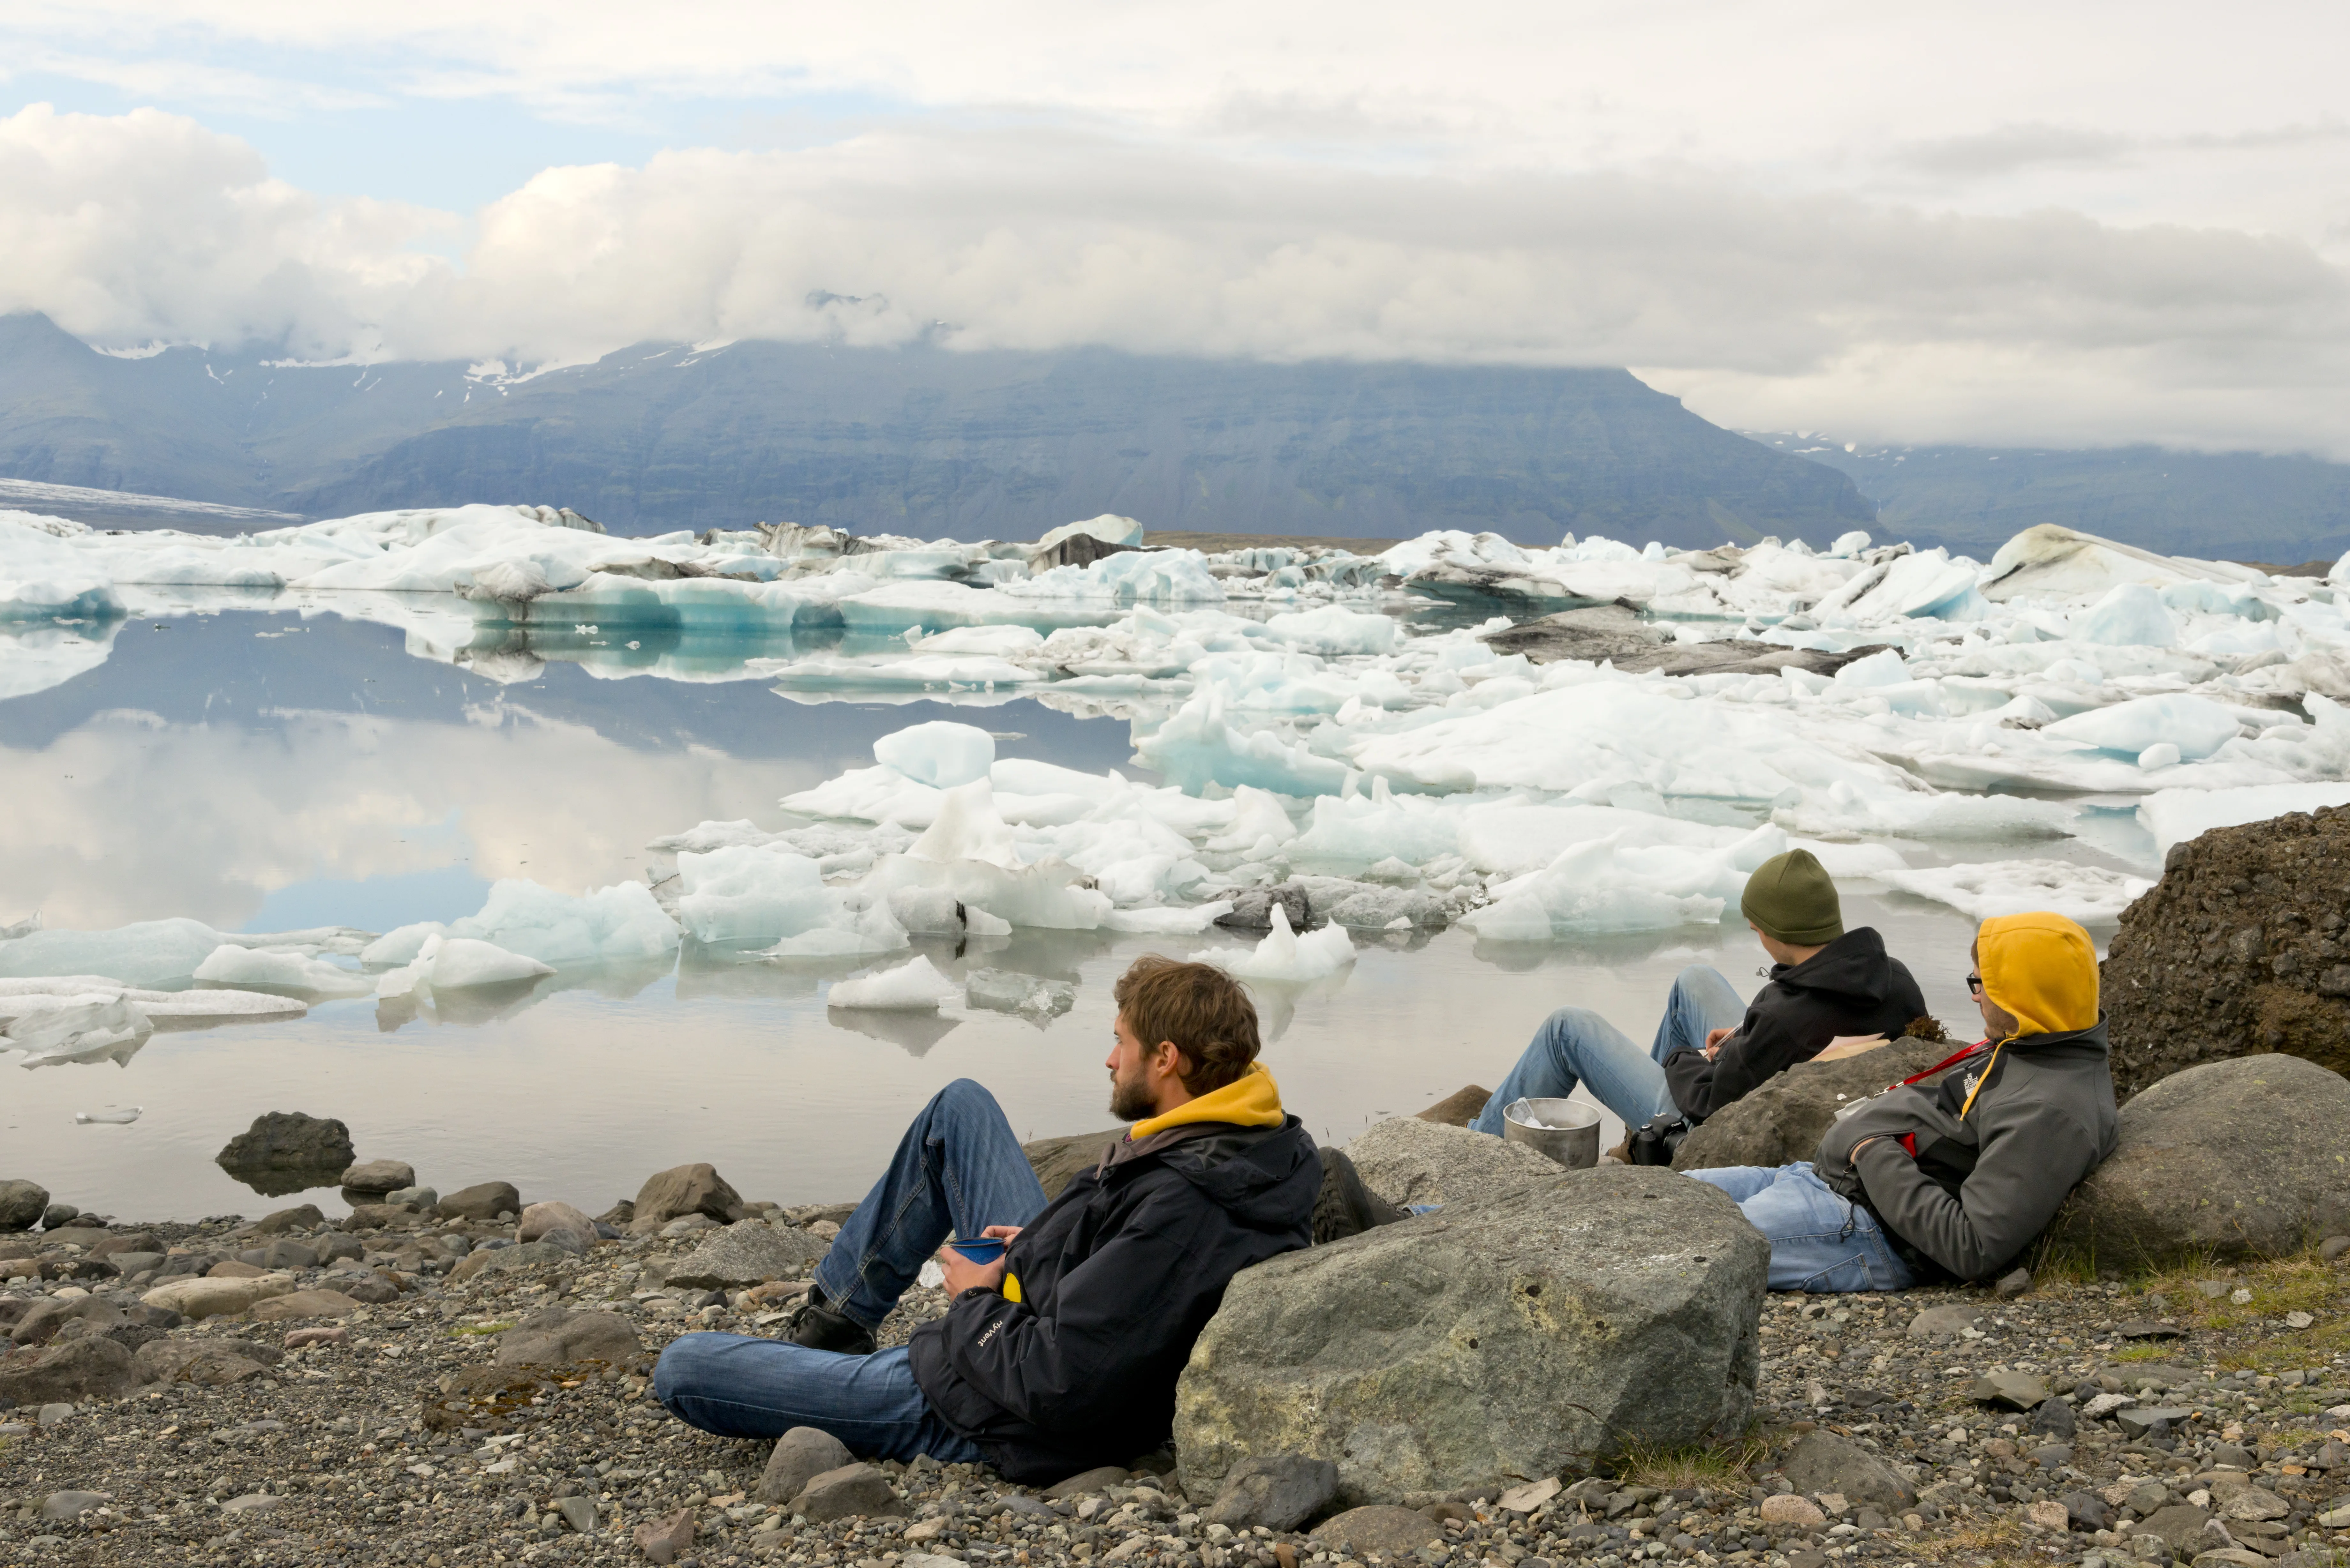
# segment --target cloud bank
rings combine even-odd
[[[299,358],[578,359],[635,341],[762,337],[889,346],[929,335],[955,347],[1048,348],[1091,343],[1149,353],[1630,367],[1718,421],[1747,427],[1830,426],[1865,439],[2073,442],[2126,440],[2350,454],[2350,275],[2308,239],[2182,223],[2117,223],[2057,209],[1972,214],[1857,193],[1794,189],[1694,162],[1587,171],[1362,167],[1067,126],[891,124],[813,149],[663,151],[639,166],[552,167],[474,214],[314,195],[274,179],[252,146],[177,114],[74,115],[33,106],[0,122],[0,218],[12,236],[0,310],[42,310],[94,344],[269,342]],[[2107,157],[2104,145],[2022,137],[1962,158]]]

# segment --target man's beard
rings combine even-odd
[[[1122,1121],[1131,1122],[1140,1120],[1153,1114],[1156,1108],[1145,1082],[1139,1078],[1130,1080],[1120,1078],[1114,1072],[1111,1085],[1110,1114]]]

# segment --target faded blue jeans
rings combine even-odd
[[[1592,1010],[1573,1007],[1558,1009],[1540,1027],[1526,1050],[1470,1127],[1500,1137],[1504,1108],[1520,1097],[1566,1097],[1581,1084],[1632,1130],[1659,1115],[1675,1109],[1661,1064],[1671,1053],[1685,1046],[1701,1050],[1711,1029],[1737,1026],[1746,1007],[1717,970],[1693,964],[1677,975],[1650,1048],[1646,1054],[1623,1032]]]
[[[1903,1290],[1916,1282],[1914,1274],[1895,1252],[1884,1231],[1867,1210],[1846,1201],[1825,1186],[1807,1161],[1777,1168],[1735,1167],[1693,1170],[1688,1176],[1722,1189],[1771,1243],[1768,1289],[1821,1293]]]
[[[878,1327],[948,1237],[976,1238],[988,1225],[1027,1225],[1046,1205],[1045,1194],[998,1105],[983,1086],[966,1078],[951,1083],[931,1100],[903,1136],[890,1167],[847,1220],[815,1274],[817,1287],[835,1306],[867,1327]],[[695,1334],[680,1337],[662,1353],[655,1371],[655,1395],[672,1415],[703,1429],[732,1437],[776,1437],[795,1425],[830,1431],[856,1453],[903,1460],[924,1453],[946,1462],[974,1461],[981,1451],[938,1419],[915,1383],[902,1346],[858,1357],[737,1334]]]

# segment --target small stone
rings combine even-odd
[[[590,1360],[614,1366],[632,1365],[643,1358],[643,1348],[635,1329],[624,1317],[613,1313],[576,1313],[551,1306],[524,1319],[501,1336],[494,1364],[501,1366],[557,1366]]]
[[[2008,1300],[2021,1296],[2031,1289],[2033,1282],[2029,1269],[2020,1268],[1999,1279],[1994,1287],[1995,1293],[2000,1299]]]
[[[2116,1411],[2114,1417],[2130,1438],[2140,1438],[2158,1423],[2174,1426],[2187,1419],[2192,1413],[2190,1408],[2180,1407],[2140,1406]]]
[[[764,1472],[751,1494],[756,1501],[771,1503],[789,1503],[798,1497],[816,1477],[838,1470],[854,1463],[852,1455],[837,1438],[818,1428],[800,1427],[788,1429],[775,1441]]]
[[[488,1221],[519,1214],[523,1207],[517,1189],[512,1184],[503,1181],[490,1181],[467,1187],[443,1197],[436,1207],[442,1219]]]
[[[355,1162],[348,1127],[338,1119],[315,1117],[300,1113],[271,1112],[256,1118],[246,1131],[233,1137],[215,1158],[220,1167],[262,1189],[299,1189],[274,1182],[255,1183],[251,1178],[283,1172],[303,1186],[328,1186]]]
[[[416,1185],[414,1167],[405,1162],[388,1158],[349,1165],[340,1175],[339,1185],[348,1191],[376,1194],[386,1194]]]
[[[229,1500],[221,1505],[223,1513],[234,1515],[270,1511],[280,1506],[282,1501],[280,1497],[265,1493],[251,1493]]]
[[[36,1416],[37,1425],[45,1430],[57,1426],[71,1417],[74,1412],[74,1405],[64,1402],[54,1402],[41,1406]]]
[[[720,1229],[720,1222],[704,1214],[695,1213],[683,1216],[660,1225],[656,1233],[665,1239],[677,1239],[701,1231]]]
[[[329,1289],[317,1289],[294,1293],[256,1302],[250,1310],[254,1321],[263,1323],[280,1322],[305,1317],[346,1316],[359,1309],[362,1303],[344,1293]]]
[[[743,1289],[795,1275],[824,1258],[828,1247],[797,1228],[775,1226],[760,1220],[746,1220],[729,1226],[702,1242],[692,1253],[670,1268],[668,1283],[704,1289]]]
[[[1043,1494],[1048,1500],[1058,1501],[1104,1490],[1107,1486],[1128,1484],[1131,1472],[1121,1467],[1108,1466],[1087,1470],[1067,1478],[1046,1489]]]
[[[1551,1477],[1503,1491],[1498,1501],[1500,1507],[1509,1511],[1523,1513],[1530,1513],[1564,1490],[1562,1481],[1557,1477]]]
[[[2287,1314],[2284,1321],[2289,1327],[2296,1330],[2306,1329],[2314,1325],[2315,1319],[2310,1313],[2296,1310]]]
[[[1242,1531],[1260,1526],[1277,1532],[1292,1531],[1329,1506],[1339,1488],[1337,1466],[1328,1460],[1295,1455],[1271,1455],[1244,1459],[1228,1472],[1212,1505],[1202,1515],[1203,1521]]]
[[[594,1499],[581,1495],[557,1499],[555,1505],[556,1510],[575,1532],[584,1535],[595,1534],[598,1518],[598,1506]]]
[[[95,1398],[118,1398],[131,1392],[144,1378],[128,1348],[101,1335],[73,1339],[33,1353],[29,1358],[20,1349],[0,1365],[0,1398],[17,1404],[37,1406],[57,1402],[77,1402]]]
[[[1880,1459],[1859,1445],[1829,1431],[1814,1431],[1801,1438],[1788,1452],[1780,1469],[1790,1484],[1799,1492],[1813,1494],[1832,1493],[1856,1503],[1869,1503],[1894,1510],[1916,1502],[1916,1492]]]
[[[1933,1343],[1954,1341],[1967,1329],[1982,1322],[1985,1316],[1979,1309],[1960,1304],[1946,1304],[1927,1309],[1916,1314],[1908,1324],[1907,1333],[1911,1339]]]
[[[390,1205],[418,1211],[434,1209],[439,1201],[437,1191],[430,1187],[416,1185],[396,1189],[385,1195],[385,1202]]]
[[[2035,1409],[2050,1398],[2050,1391],[2045,1382],[2038,1376],[2015,1371],[2005,1371],[1978,1376],[1970,1386],[1969,1397],[1978,1403],[1999,1404],[2019,1410]]]
[[[1373,1504],[1348,1510],[1323,1522],[1312,1532],[1312,1539],[1326,1547],[1360,1558],[1370,1553],[1394,1556],[1440,1543],[1444,1539],[1443,1529],[1419,1511],[1396,1506]]]
[[[78,1207],[66,1203],[51,1203],[44,1211],[41,1218],[41,1227],[46,1231],[56,1231],[71,1224],[81,1213]]]
[[[666,1565],[674,1563],[678,1554],[692,1545],[696,1526],[693,1511],[691,1508],[682,1508],[656,1521],[637,1525],[633,1532],[634,1542],[651,1563]]]
[[[111,1501],[111,1494],[79,1490],[62,1490],[49,1494],[40,1508],[40,1518],[46,1521],[69,1521],[78,1518],[81,1513],[104,1505]]]
[[[2025,1514],[2029,1522],[2044,1530],[2061,1532],[2069,1530],[2070,1515],[2065,1505],[2061,1501],[2037,1501],[2026,1504]]]
[[[847,1517],[864,1517],[903,1514],[906,1507],[891,1489],[885,1474],[869,1464],[853,1463],[812,1477],[805,1489],[787,1506],[789,1511],[818,1523]]]
[[[325,1222],[322,1211],[314,1204],[307,1203],[273,1212],[254,1226],[255,1235],[276,1235],[291,1231],[308,1232]]]
[[[2052,1397],[2046,1400],[2035,1410],[2031,1430],[2050,1436],[2064,1441],[2070,1441],[2076,1434],[2076,1414],[2074,1407],[2062,1398]]]
[[[2337,1235],[2324,1239],[2319,1245],[2319,1254],[2322,1261],[2330,1263],[2343,1256],[2345,1252],[2350,1252],[2350,1235]]]
[[[571,1230],[585,1239],[592,1240],[597,1234],[595,1222],[582,1211],[568,1203],[549,1200],[533,1203],[523,1210],[517,1223],[515,1239],[520,1243],[539,1240],[554,1230]]]
[[[2291,1512],[2291,1506],[2274,1494],[2258,1486],[2247,1486],[2227,1503],[2222,1511],[2226,1519],[2250,1522],[2282,1519]]]
[[[350,1331],[345,1326],[319,1326],[291,1330],[285,1336],[285,1348],[291,1350],[317,1345],[340,1345],[348,1344]]]
[[[1825,1524],[1825,1513],[1810,1500],[1794,1493],[1780,1493],[1765,1497],[1760,1507],[1760,1517],[1766,1523],[1815,1527]]]

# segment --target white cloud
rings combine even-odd
[[[957,346],[1048,348],[1083,343],[1181,354],[1633,366],[1711,418],[1748,427],[1829,426],[1871,440],[2166,440],[2350,452],[2350,275],[2311,240],[2221,227],[2101,222],[2074,211],[1939,212],[1690,161],[1592,169],[1374,163],[1063,124],[915,119],[807,150],[664,151],[639,167],[552,167],[468,219],[410,206],[321,199],[275,180],[247,144],[168,113],[76,117],[34,108],[0,122],[0,214],[12,236],[0,309],[40,308],[96,342],[282,340],[294,355],[576,360],[638,339],[818,338],[887,345],[937,329]],[[2108,143],[2029,130],[1950,154],[1974,170],[2100,156]],[[1259,102],[1250,112],[1328,140],[1357,121]],[[464,236],[461,265],[415,249]]]

